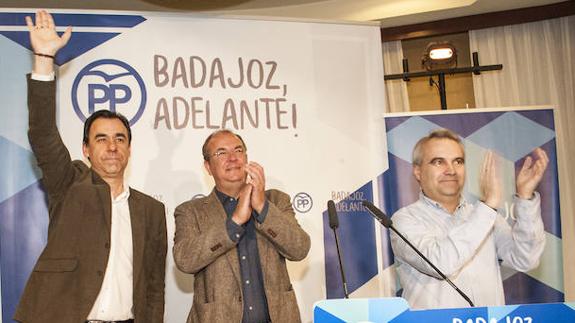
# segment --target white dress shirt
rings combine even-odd
[[[110,251],[107,265],[102,285],[98,296],[87,319],[92,320],[112,321],[123,320],[134,318],[133,311],[133,260],[132,233],[129,206],[128,204],[129,192],[129,187],[124,183],[124,191],[114,199],[112,197],[112,207],[111,236]]]
[[[489,306],[504,305],[505,301],[500,266],[500,260],[502,265],[523,272],[537,267],[545,244],[545,238],[540,206],[540,197],[537,191],[531,200],[514,199],[516,220],[512,226],[500,215],[483,203],[469,204],[462,198],[459,205],[453,215],[436,202],[428,198],[421,193],[418,201],[401,209],[394,214],[392,219],[397,230],[405,236],[470,298],[476,306]],[[468,303],[405,243],[392,231],[391,240],[404,297],[412,308],[418,309],[433,308],[468,307]]]

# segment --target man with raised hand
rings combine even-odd
[[[37,11],[34,23],[30,17],[26,17],[34,58],[33,73],[28,76],[29,140],[43,175],[42,182],[48,196],[49,210],[48,241],[31,274],[13,319],[25,323],[68,322],[72,323],[85,322],[163,322],[164,304],[165,261],[167,245],[165,211],[163,204],[148,196],[129,187],[124,174],[131,152],[131,132],[128,120],[120,114],[104,110],[96,111],[85,121],[82,150],[91,167],[79,160],[72,161],[56,127],[56,86],[54,78],[54,56],[69,40],[72,32],[70,27],[59,37],[52,16],[45,11]]]
[[[505,301],[500,266],[504,266],[523,272],[537,268],[545,243],[545,237],[540,206],[540,195],[535,190],[541,180],[548,163],[548,157],[542,149],[538,148],[534,151],[535,159],[528,156],[516,177],[516,193],[514,197],[514,221],[511,226],[497,211],[501,201],[501,185],[494,154],[488,151],[480,173],[481,200],[473,204],[467,202],[461,194],[465,183],[465,158],[463,145],[459,137],[449,130],[440,129],[432,132],[417,143],[413,152],[413,173],[421,188],[419,200],[397,211],[392,218],[396,228],[467,295],[476,306],[489,306],[504,305]],[[413,308],[441,308],[470,306],[465,300],[402,240],[392,231],[391,240],[404,297]]]

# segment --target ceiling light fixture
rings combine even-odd
[[[422,65],[428,71],[441,69],[452,68],[457,66],[457,52],[455,46],[448,42],[433,42],[428,44],[422,58]]]

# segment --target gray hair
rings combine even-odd
[[[437,129],[430,132],[427,136],[423,137],[418,141],[413,150],[412,157],[412,161],[413,165],[417,165],[417,166],[421,165],[422,160],[423,156],[423,146],[431,140],[434,139],[446,139],[454,141],[459,144],[463,152],[465,151],[463,144],[459,136],[454,132],[450,130],[442,128],[443,129]]]

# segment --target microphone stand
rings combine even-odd
[[[445,275],[429,260],[411,243],[391,224],[388,228],[392,230],[406,243],[423,259],[433,268],[436,273],[437,273],[455,289],[469,304],[472,307],[476,307],[466,294],[461,291],[449,278]]]
[[[449,283],[454,290],[458,293],[468,302],[471,307],[475,307],[475,306],[468,296],[464,293],[444,274],[425,256],[405,237],[394,227],[391,219],[380,210],[368,201],[364,200],[362,203],[369,211],[384,227],[388,228],[393,231],[409,246],[428,264],[429,264],[434,271],[443,279]]]
[[[341,276],[343,284],[344,294],[346,299],[348,299],[349,295],[343,266],[342,257],[341,251],[339,245],[339,240],[338,235],[336,229],[338,227],[332,227],[332,229],[334,233],[339,264],[341,270],[340,271]]]

